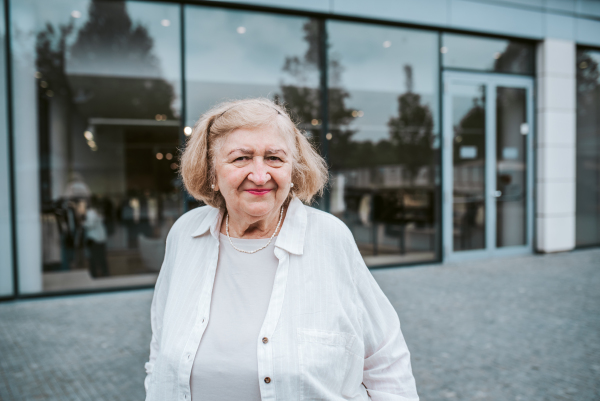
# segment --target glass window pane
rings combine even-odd
[[[527,122],[526,97],[526,90],[522,88],[497,87],[496,98],[496,217],[496,237],[497,247],[526,245],[526,194],[527,160],[526,155],[527,136],[529,129]]]
[[[153,284],[162,261],[166,235],[174,221],[182,212],[181,192],[176,173],[180,132],[180,41],[179,6],[159,3],[68,0],[45,2],[33,0],[13,0],[14,99],[15,145],[20,283],[22,293]]]
[[[317,141],[322,123],[319,84],[320,80],[319,57],[320,29],[318,21],[302,17],[286,16],[264,13],[231,10],[197,6],[185,6],[186,41],[186,125],[191,126],[209,108],[222,101],[255,97],[266,97],[283,102],[311,138]]]
[[[576,246],[600,245],[600,66],[600,51],[587,51],[579,50],[577,56],[577,135],[576,182]]]
[[[440,50],[442,54],[442,61],[444,68],[475,70],[533,75],[533,62],[534,50],[533,46],[527,43],[505,39],[486,38],[467,35],[446,33],[442,35],[443,44]]]
[[[7,93],[5,48],[6,38],[4,6],[4,2],[0,1],[0,47],[0,92],[3,96],[0,96],[0,143],[4,144],[0,148],[0,298],[13,295],[13,266],[11,232],[11,215],[9,167],[9,157],[8,138],[6,94]]]
[[[439,144],[438,125],[438,39],[436,33],[332,21],[328,25],[329,57],[329,131],[327,135],[331,167],[330,211],[344,221],[351,229],[367,265],[372,266],[417,262],[436,258],[439,223],[436,212],[438,201],[439,170],[438,163]]]
[[[453,251],[473,250],[485,248],[485,167],[486,139],[485,86],[476,84],[457,84],[452,86],[452,100],[453,152]]]

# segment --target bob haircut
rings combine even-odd
[[[238,129],[256,129],[274,126],[286,141],[291,152],[292,166],[292,181],[295,185],[291,189],[286,202],[294,195],[309,205],[315,195],[321,195],[328,179],[328,173],[326,163],[293,121],[283,107],[266,98],[255,98],[243,100],[228,101],[219,104],[207,111],[196,123],[182,155],[180,173],[187,191],[196,199],[216,208],[225,208],[225,200],[219,191],[212,190],[211,185],[216,182],[215,160],[220,148],[226,139],[228,134]]]

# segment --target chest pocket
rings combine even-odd
[[[358,396],[361,388],[364,359],[360,354],[362,348],[356,336],[346,333],[308,329],[298,329],[297,334],[300,375],[300,400],[305,401],[353,399]]]

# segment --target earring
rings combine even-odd
[[[215,186],[213,183],[211,186],[211,190],[212,188],[214,191]]]
[[[294,185],[293,181],[291,184],[290,182],[290,187],[293,187]]]

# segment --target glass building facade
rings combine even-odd
[[[577,152],[576,175],[577,179],[576,188],[576,245],[581,246],[600,246],[600,51],[581,49],[577,53],[577,121]]]
[[[482,84],[461,83],[451,87],[451,111],[444,113],[445,72],[485,74],[534,80],[535,42],[365,21],[334,18],[316,13],[262,10],[201,4],[148,1],[56,0],[6,0],[10,14],[0,20],[3,48],[0,56],[2,97],[0,139],[10,146],[2,147],[0,179],[0,297],[149,286],[153,285],[161,266],[168,231],[178,216],[200,204],[185,193],[178,173],[180,153],[197,118],[212,106],[229,98],[268,97],[284,104],[328,162],[331,186],[313,206],[333,214],[348,225],[369,268],[443,261],[447,245],[452,252],[531,245],[529,220],[531,144],[528,139],[532,108],[531,93],[519,86]],[[578,80],[577,245],[600,244],[598,157],[599,52],[583,50],[578,53]],[[451,159],[452,179],[445,181],[443,159]],[[443,224],[443,202],[451,202],[449,224]],[[492,182],[498,199],[492,206],[487,198]],[[444,121],[451,127],[449,141],[444,131]]]

